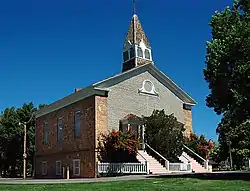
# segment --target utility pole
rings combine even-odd
[[[23,124],[24,129],[24,133],[23,138],[24,139],[23,146],[23,179],[26,179],[26,167],[27,151],[27,125],[32,119],[34,115],[34,112],[33,112],[28,121],[23,123],[19,122],[19,125]]]
[[[23,179],[26,179],[26,164],[27,152],[26,154],[27,150],[26,148],[27,146],[27,123],[25,122],[23,123],[19,122],[19,125],[23,125],[24,130],[23,141],[24,141],[23,144]]]
[[[27,155],[26,151],[27,139],[27,130],[26,123],[24,123],[24,141],[23,156],[23,179],[26,179],[26,161]]]

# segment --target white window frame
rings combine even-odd
[[[41,168],[42,172],[41,174],[43,175],[47,175],[47,161],[42,161],[42,170]],[[45,167],[46,167],[46,168],[45,169]]]
[[[73,175],[76,176],[80,176],[80,159],[74,159],[73,162]],[[76,169],[75,162],[78,162],[78,167],[76,168],[79,168],[79,173],[76,173]]]
[[[56,176],[58,176],[62,175],[62,163],[59,159],[59,161],[56,161]],[[57,166],[58,168],[58,163],[60,163],[60,168],[58,173],[58,169]]]
[[[75,111],[74,116],[74,128],[75,132],[74,133],[75,137],[80,137],[81,135],[81,111],[80,110],[76,110],[78,111]],[[76,127],[77,122],[76,124],[76,118],[77,114],[80,114],[80,119],[79,117],[80,122],[79,120],[80,126],[80,128],[79,126],[80,129],[79,130],[80,132],[80,134],[78,135],[76,134],[77,130],[77,125]]]

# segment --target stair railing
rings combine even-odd
[[[145,157],[137,151],[137,155],[138,154],[144,159],[147,171],[147,174],[149,174],[149,164]]]
[[[159,153],[146,143],[144,143],[145,145],[146,146],[152,151],[160,157],[165,161],[165,166],[168,171],[169,171],[169,161]]]
[[[205,169],[209,170],[208,169],[208,160],[205,159],[200,156],[192,150],[185,145],[183,145],[184,147],[185,148],[190,151],[190,152],[196,156],[204,162],[204,165]]]

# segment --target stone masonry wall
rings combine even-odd
[[[148,72],[146,72],[130,78],[122,82],[111,87],[109,87],[110,91],[108,97],[108,126],[109,130],[115,129],[119,130],[119,120],[123,119],[126,115],[130,114],[134,114],[140,117],[143,115],[146,116],[150,116],[154,109],[164,109],[167,114],[171,114],[174,113],[178,120],[184,124],[185,118],[183,108],[183,102],[166,87],[162,84]],[[140,94],[138,91],[142,86],[144,80],[149,80],[155,85],[156,92],[160,95],[156,96],[145,94]]]
[[[41,161],[48,161],[48,176],[53,177],[55,176],[55,170],[56,160],[61,160],[63,166],[68,165],[72,167],[73,159],[81,159],[81,172],[80,177],[95,177],[95,121],[95,96],[90,97],[75,103],[36,119],[36,176],[38,177],[42,175],[40,174],[41,168]],[[74,111],[81,111],[81,137],[75,137],[74,128]],[[57,143],[57,121],[60,116],[63,120],[63,137],[62,144]],[[47,146],[43,144],[43,126],[45,121],[49,122],[48,123],[49,133],[49,138]]]
[[[99,97],[96,97],[96,129],[96,146],[98,142],[98,138],[99,138],[101,134],[106,133],[107,133],[108,129],[108,124],[107,107],[107,97],[103,97],[97,96]]]
[[[192,132],[192,112],[191,108],[183,108],[183,110],[185,118],[185,130],[184,135],[188,137],[189,137],[191,132]]]

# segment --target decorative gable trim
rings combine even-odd
[[[146,64],[141,66],[140,66],[124,72],[107,79],[103,80],[92,85],[95,87],[104,88],[108,88],[134,76],[136,76],[142,73],[147,71],[152,75],[160,82],[164,85],[171,91],[181,100],[186,104],[189,105],[197,105],[196,101],[183,90],[168,77],[158,69],[155,65],[150,64]]]
[[[109,87],[110,87],[134,76],[136,76],[142,73],[147,71],[152,75],[160,82],[164,85],[171,91],[181,100],[182,100],[184,104],[191,106],[198,104],[194,100],[178,86],[168,77],[152,64],[146,64],[124,72],[119,74],[112,77],[96,83],[86,88],[80,90],[55,102],[46,107],[43,108],[39,110],[35,113],[36,118],[40,117],[47,114],[65,107],[79,101],[91,96],[96,95],[106,96],[109,91]],[[149,92],[142,88],[142,89],[138,90],[144,93],[157,94],[156,90],[152,88]]]
[[[138,91],[139,93],[152,95],[157,96],[159,95],[156,91],[154,84],[149,80],[144,80],[142,86]],[[150,86],[150,90],[147,90],[145,86],[146,84],[147,82]]]

